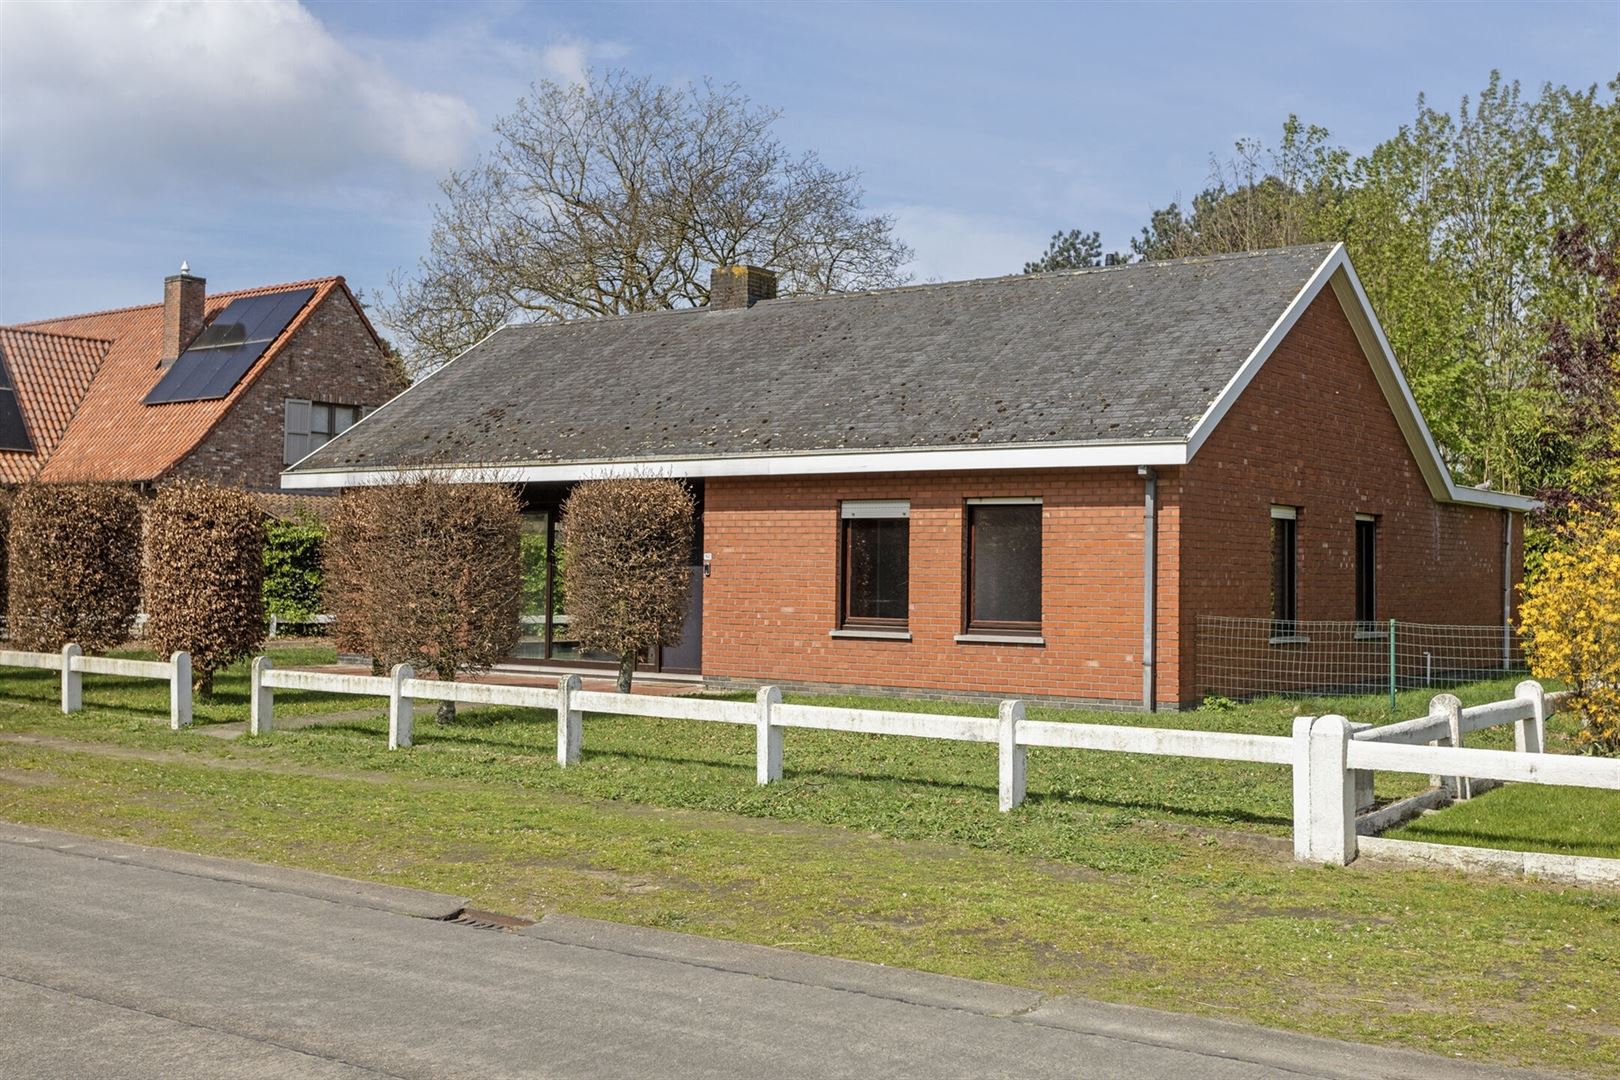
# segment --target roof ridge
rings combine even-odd
[[[32,329],[30,324],[5,324],[0,326],[0,332],[19,334],[25,334],[36,337],[55,338],[64,338],[75,341],[81,341],[110,347],[113,343],[113,339],[96,337],[78,334],[71,334],[54,331],[47,331]]]
[[[1324,257],[1340,244],[1337,240],[1306,244],[1177,258],[1043,272],[1034,274],[1018,273],[948,281],[926,282],[881,288],[799,294],[758,301],[755,306],[820,302],[866,296],[883,296],[928,290],[1015,283],[1127,271],[1139,271],[1189,265],[1226,262],[1319,250]],[[615,323],[633,319],[743,309],[718,309],[704,305],[558,320],[536,320],[504,323],[496,332],[512,329],[520,330]]]
[[[328,284],[345,280],[342,275],[330,275],[322,277],[225,291],[206,294],[206,299],[233,298],[250,294],[262,294]],[[70,321],[163,307],[163,301],[36,319],[8,325],[11,329],[26,329],[44,324]],[[37,333],[53,333],[50,331],[31,331]]]
[[[851,296],[869,296],[925,290],[1009,283],[1044,279],[1063,278],[1233,261],[1318,250],[1326,254],[1339,245],[1340,241],[1322,241],[1311,243],[1269,248],[1122,263],[1110,265],[1054,270],[1035,273],[1014,273],[948,281],[924,282],[884,288],[794,295],[760,303],[818,301]]]

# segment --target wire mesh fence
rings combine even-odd
[[[1296,696],[1379,693],[1428,688],[1438,689],[1523,671],[1526,667],[1517,631],[1510,627],[1485,625],[1453,625],[1407,622],[1301,621],[1281,622],[1270,619],[1199,616],[1197,627],[1198,684],[1204,694],[1239,700],[1273,695]]]

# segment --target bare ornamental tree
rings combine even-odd
[[[894,234],[892,219],[864,212],[857,173],[826,167],[814,153],[792,154],[771,134],[778,112],[756,106],[733,85],[666,86],[612,71],[579,85],[540,84],[495,126],[497,147],[468,170],[445,179],[427,253],[411,276],[395,276],[384,320],[399,334],[415,376],[446,361],[509,321],[574,319],[697,306],[708,300],[708,272],[717,265],[755,264],[778,270],[783,295],[881,287],[902,283],[911,252]]]

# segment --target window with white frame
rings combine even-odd
[[[362,415],[363,407],[297,399],[286,399],[284,407],[284,464],[292,465],[354,425]]]

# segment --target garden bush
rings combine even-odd
[[[204,697],[211,697],[214,673],[253,652],[263,642],[266,620],[263,597],[265,525],[263,506],[246,492],[201,481],[180,481],[164,486],[148,508],[143,573],[147,642],[161,657],[182,649],[190,655],[195,689]]]
[[[520,503],[513,488],[501,485],[457,485],[422,479],[394,485],[353,489],[344,493],[328,525],[324,562],[327,609],[336,619],[334,634],[339,650],[368,654],[379,669],[408,662],[421,673],[450,681],[460,672],[485,670],[512,652],[518,639],[523,580],[520,552]],[[454,702],[440,702],[438,718],[441,723],[455,718]]]
[[[27,484],[18,489],[11,502],[7,540],[7,624],[12,648],[53,652],[73,641],[87,653],[101,653],[126,641],[140,600],[141,504],[136,494],[127,487],[105,484]]]
[[[1558,545],[1544,555],[1540,572],[1528,589],[1521,611],[1521,626],[1530,667],[1536,677],[1563,680],[1573,692],[1572,706],[1583,721],[1577,739],[1595,753],[1620,754],[1620,504],[1603,510],[1577,513],[1570,520]]]
[[[585,481],[574,488],[561,509],[565,556],[562,572],[571,627],[583,648],[609,651],[620,657],[618,684],[620,692],[629,692],[636,658],[654,646],[679,643],[687,609],[694,538],[695,499],[687,485],[674,479],[633,477]]]
[[[326,528],[315,520],[274,520],[267,525],[264,552],[264,573],[263,596],[267,613],[285,622],[306,623],[322,612],[323,594],[322,547]]]

